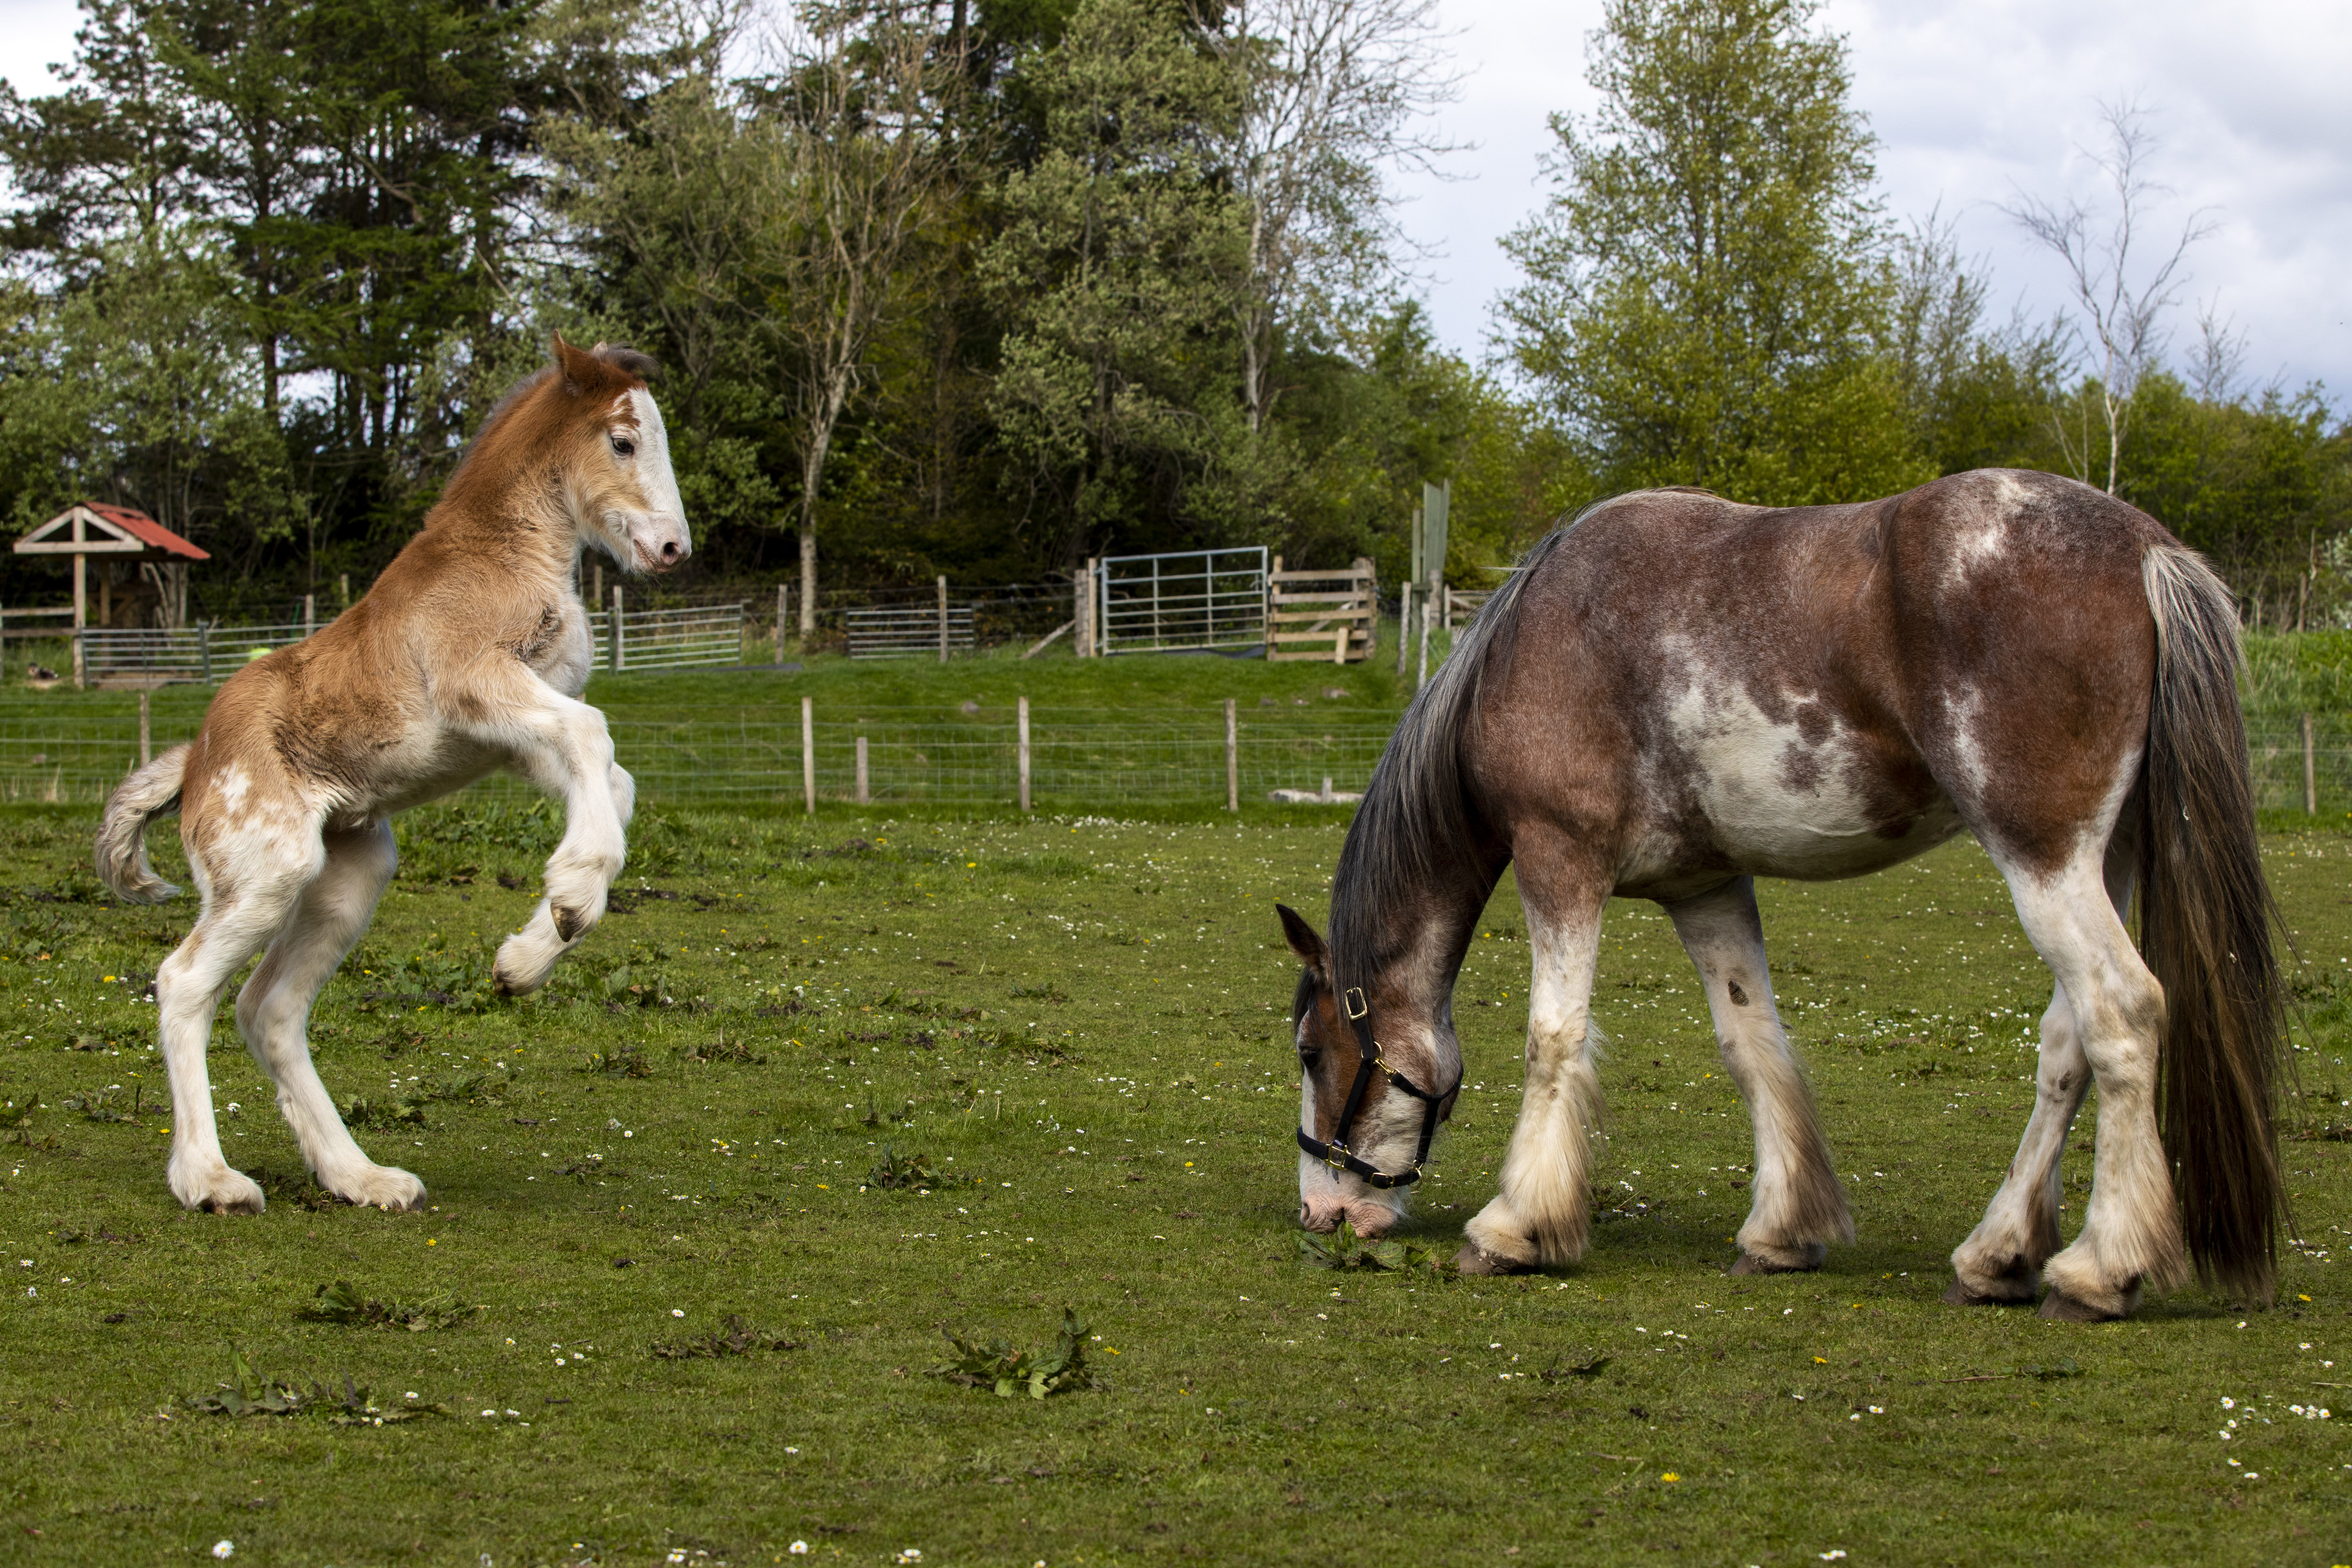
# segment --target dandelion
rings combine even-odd
[[[1678,1473],[1670,1471],[1662,1473],[1661,1481],[1666,1483],[1678,1483],[1681,1478]]]

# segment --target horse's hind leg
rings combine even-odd
[[[1979,1226],[1951,1257],[1957,1279],[1943,1299],[1950,1304],[2031,1304],[2037,1295],[2042,1265],[2059,1249],[2060,1160],[2069,1131],[2091,1081],[2078,1025],[2063,986],[2059,986],[2042,1018],[2036,1103],[2006,1177]]]
[[[2119,1318],[2137,1303],[2142,1286],[2168,1289],[2188,1278],[2186,1249],[2157,1122],[2156,1093],[2163,992],[2136,951],[2116,905],[2129,885],[2110,865],[2127,849],[2084,852],[2053,872],[2038,873],[1990,843],[1987,847],[2009,880],[2026,934],[2053,971],[2068,1002],[2080,1050],[2100,1094],[2092,1186],[2082,1231],[2074,1244],[2048,1259],[2042,1273],[2051,1289],[2044,1315],[2084,1319]]]
[[[307,1018],[317,995],[365,928],[396,867],[396,848],[389,823],[376,822],[356,830],[324,834],[324,869],[304,890],[292,916],[239,994],[236,1018],[248,1047],[276,1082],[279,1108],[295,1132],[305,1161],[323,1187],[354,1204],[397,1210],[420,1208],[426,1190],[408,1171],[373,1163],[350,1135],[317,1072],[307,1042]]]
[[[222,993],[236,971],[280,929],[320,866],[318,844],[284,831],[284,823],[249,819],[223,826],[208,816],[183,825],[193,872],[205,905],[189,935],[159,968],[156,982],[160,1040],[172,1089],[174,1127],[168,1173],[169,1187],[187,1209],[259,1214],[267,1205],[259,1185],[227,1164],[220,1144],[205,1058],[212,1026]]]
[[[1739,878],[1715,890],[1665,907],[1706,989],[1723,1060],[1749,1109],[1757,1143],[1751,1212],[1737,1237],[1742,1252],[1734,1272],[1774,1272],[1817,1268],[1825,1259],[1828,1243],[1854,1238],[1850,1209],[1818,1121],[1813,1101],[1777,1013],[1751,878]]]
[[[1599,1036],[1589,1018],[1607,882],[1592,877],[1547,875],[1543,858],[1521,845],[1518,868],[1533,957],[1523,1100],[1499,1173],[1498,1194],[1465,1227],[1467,1242],[1458,1259],[1466,1273],[1501,1273],[1574,1263],[1584,1253],[1589,1237],[1591,1139],[1602,1102],[1593,1059]]]

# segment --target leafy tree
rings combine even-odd
[[[1234,76],[1198,46],[1169,11],[1146,0],[1084,0],[1059,42],[1024,65],[1025,88],[1044,105],[1044,143],[1034,165],[1009,175],[998,195],[1003,226],[980,258],[983,281],[1007,324],[991,406],[1008,460],[1005,480],[1048,531],[1051,557],[1063,562],[1083,553],[1086,541],[1120,526],[1129,537],[1178,542],[1198,531],[1186,504],[1214,468],[1236,452],[1242,420],[1235,398],[1232,321],[1246,260],[1244,213],[1218,175],[1214,149],[1236,110]]]
[[[1906,487],[1928,472],[1909,448],[1897,381],[1877,351],[1889,304],[1885,232],[1873,191],[1872,136],[1848,100],[1850,73],[1843,38],[1813,29],[1814,0],[1610,0],[1587,68],[1603,105],[1590,123],[1555,114],[1554,195],[1548,208],[1506,243],[1528,277],[1501,305],[1509,349],[1612,484],[1696,483],[1744,500],[1781,503],[1841,500]]]

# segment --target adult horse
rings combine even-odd
[[[1738,1234],[1738,1272],[1812,1268],[1853,1231],[1846,1199],[1773,1002],[1753,878],[1840,879],[1885,868],[1969,829],[2005,876],[2025,931],[2058,983],[2042,1023],[2037,1098],[2018,1153],[1982,1222],[1952,1256],[1957,1302],[2030,1302],[2046,1281],[2045,1316],[2107,1320],[2198,1269],[2235,1293],[2269,1297],[2284,1197],[2270,1107],[2284,1047],[2283,1007],[2234,684],[2239,627],[2228,589],[2152,518],[2093,489],[2041,473],[1982,470],[1864,504],[1776,510],[1673,489],[1606,500],[1539,544],[1469,629],[1394,734],[1347,837],[1333,884],[1330,944],[1285,909],[1288,941],[1307,966],[1293,1014],[1303,1076],[1301,1220],[1377,1234],[1392,1224],[1462,1077],[1450,994],[1475,923],[1507,863],[1515,864],[1533,951],[1524,1099],[1492,1200],[1467,1226],[1461,1267],[1491,1273],[1571,1263],[1588,1240],[1590,1133],[1601,1108],[1590,1007],[1604,904],[1612,894],[1657,900],[1702,978],[1724,1061],[1751,1111],[1756,1142],[1752,1210]],[[2060,1152],[2089,1082],[2100,1090],[2094,1184],[2078,1237],[2060,1251]],[[2137,951],[2124,921],[2137,889],[2143,931]]]
[[[255,661],[224,683],[196,737],[134,773],[111,796],[95,845],[99,875],[125,900],[152,903],[178,891],[154,876],[144,851],[146,824],[174,808],[203,911],[155,979],[160,1029],[174,1107],[169,1186],[189,1209],[260,1213],[263,1191],[223,1159],[205,1060],[212,1022],[225,985],[257,950],[268,952],[239,993],[235,1017],[249,1049],[276,1082],[279,1105],[320,1185],[355,1204],[415,1210],[425,1188],[410,1172],[373,1163],[351,1137],[310,1059],[306,1021],[316,995],[365,928],[396,864],[390,816],[508,767],[566,801],[567,830],[545,867],[545,894],[528,923],[501,945],[493,973],[502,993],[530,992],[598,921],[624,858],[635,787],[616,763],[602,713],[578,700],[592,665],[593,641],[574,583],[583,551],[604,550],[627,572],[667,571],[691,552],[660,414],[645,384],[654,362],[628,349],[581,350],[556,337],[555,363],[517,386],[494,410],[415,535],[358,604],[310,638]]]

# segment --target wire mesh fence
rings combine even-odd
[[[1223,705],[1127,709],[1032,707],[1030,754],[1033,800],[1042,806],[1216,805],[1225,801],[1227,756]],[[1011,706],[964,710],[818,704],[812,730],[815,793],[821,802],[856,801],[857,740],[867,742],[866,798],[871,804],[1010,805],[1017,799],[1020,759],[1016,714]],[[617,706],[607,714],[618,758],[636,777],[641,800],[658,805],[795,804],[804,796],[802,731],[796,703],[636,710]],[[37,695],[0,698],[0,803],[99,804],[138,763],[141,743],[135,699],[126,693],[85,693],[66,704]],[[1240,709],[1233,759],[1242,802],[1264,802],[1275,789],[1318,791],[1328,777],[1339,793],[1361,792],[1394,726],[1394,713],[1335,713]],[[2304,744],[2300,722],[2263,717],[2249,726],[2250,763],[2258,806],[2294,813],[2305,805]],[[2320,815],[2340,821],[2352,813],[2352,713],[2315,716],[2311,762]],[[150,741],[153,752],[194,736],[206,693],[185,689],[156,704]],[[488,795],[531,793],[521,781],[499,775],[474,787]]]
[[[1033,800],[1042,804],[1111,807],[1133,805],[1223,805],[1226,797],[1227,757],[1223,705],[1154,709],[1032,708],[1030,753]],[[873,804],[1011,805],[1018,796],[1020,746],[1013,708],[951,709],[818,706],[812,732],[816,794],[823,802],[856,800],[857,740],[866,739],[868,755],[866,799]],[[679,707],[655,713],[615,710],[607,716],[618,759],[635,777],[641,802],[683,805],[801,802],[804,788],[802,731],[797,706]],[[95,704],[121,700],[91,696],[72,711],[41,701],[0,701],[0,801],[96,804],[139,762],[137,710],[91,710]],[[1234,759],[1241,799],[1263,802],[1275,788],[1317,791],[1328,776],[1339,792],[1360,792],[1391,733],[1394,716],[1243,712],[1236,726]],[[194,735],[202,709],[184,703],[152,719],[151,746],[156,752]],[[497,776],[473,787],[483,794],[530,793],[521,781]]]

